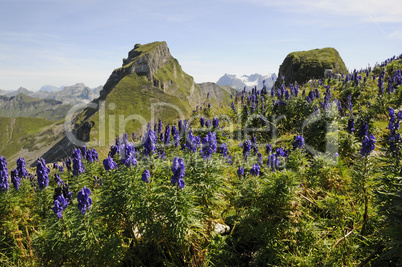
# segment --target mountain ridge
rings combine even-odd
[[[262,88],[264,84],[263,81],[265,81],[265,86],[269,89],[272,87],[277,78],[276,73],[270,73],[266,75],[259,74],[257,73],[249,75],[243,75],[239,77],[237,75],[225,73],[216,83],[220,86],[229,86],[234,88],[240,91],[246,88],[246,90],[250,90],[255,87]]]

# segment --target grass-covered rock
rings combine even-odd
[[[293,52],[287,55],[279,69],[278,79],[276,83],[277,86],[281,84],[283,75],[285,84],[295,83],[302,84],[314,78],[319,79],[324,77],[325,70],[331,70],[333,75],[336,74],[347,74],[347,69],[341,57],[336,49],[332,48],[325,48],[321,49],[316,49],[304,51]]]

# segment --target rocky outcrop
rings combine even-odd
[[[285,84],[295,83],[302,84],[313,78],[317,79],[324,78],[324,74],[326,70],[331,70],[332,74],[346,74],[348,73],[345,65],[337,50],[333,48],[325,48],[321,49],[317,49],[306,51],[293,52],[287,55],[279,69],[278,79],[276,82],[276,86],[280,86],[282,83],[282,77],[284,77]]]
[[[161,85],[159,81],[155,81],[155,75],[158,71],[160,69],[170,62],[173,58],[170,53],[169,49],[166,42],[156,42],[146,45],[136,44],[132,50],[128,54],[128,58],[123,59],[123,63],[121,68],[115,69],[110,76],[105,85],[100,93],[101,97],[105,97],[113,88],[118,82],[126,76],[134,73],[146,76],[147,80],[151,82],[155,85],[159,87]]]

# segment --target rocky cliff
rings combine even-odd
[[[284,81],[286,85],[297,82],[297,83],[301,84],[306,82],[313,78],[319,79],[324,77],[325,70],[330,69],[332,73],[347,74],[347,70],[345,65],[337,50],[333,48],[324,48],[322,49],[317,49],[306,51],[293,52],[287,55],[279,69],[278,79],[276,82],[276,86],[282,85],[282,77],[284,77]]]
[[[185,101],[187,100],[191,105],[196,105],[200,103],[201,99],[200,93],[201,92],[194,82],[193,78],[182,71],[181,67],[176,59],[172,57],[166,42],[156,42],[145,45],[136,44],[132,50],[128,53],[128,58],[123,59],[122,67],[114,70],[105,84],[103,89],[100,93],[101,98],[105,98],[110,91],[125,77],[132,74],[143,77],[155,87],[160,89],[167,93],[178,97]]]
[[[161,118],[165,123],[174,123],[189,116],[196,107],[201,105],[206,101],[207,93],[213,91],[215,95],[220,96],[219,101],[215,98],[209,101],[218,105],[223,104],[225,99],[230,99],[230,92],[220,87],[214,88],[210,86],[198,86],[192,77],[183,71],[178,61],[171,55],[166,42],[155,42],[143,45],[136,44],[132,50],[128,53],[128,57],[124,59],[121,67],[114,70],[101,91],[99,99],[93,102],[98,109],[87,109],[77,117],[76,124],[77,136],[83,141],[96,141],[100,146],[114,141],[115,136],[133,132],[141,133],[148,122],[156,121]]]

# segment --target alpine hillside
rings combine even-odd
[[[219,105],[223,105],[225,101],[230,99],[230,89],[226,90],[220,87],[206,84],[202,86],[197,85],[192,77],[183,71],[178,61],[171,55],[166,42],[155,42],[144,45],[136,44],[132,50],[128,53],[128,57],[124,59],[121,67],[114,70],[104,86],[99,98],[92,103],[98,108],[88,108],[76,118],[77,139],[84,141],[95,141],[101,146],[107,145],[114,141],[115,137],[126,132],[132,132],[141,133],[153,118],[155,123],[159,119],[171,123],[188,116],[195,110],[207,107],[209,102]],[[207,99],[208,92],[220,96]]]

